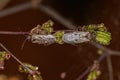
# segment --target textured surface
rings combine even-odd
[[[17,57],[24,62],[28,62],[34,65],[38,65],[41,72],[44,80],[60,80],[60,74],[63,72],[67,72],[67,75],[65,80],[75,80],[77,76],[83,72],[92,62],[93,60],[98,58],[98,56],[96,53],[96,49],[92,46],[86,43],[80,45],[79,49],[76,47],[70,45],[64,44],[66,45],[59,45],[55,44],[48,47],[36,44],[33,44],[29,41],[27,41],[23,50],[21,51],[20,49],[23,42],[26,37],[22,35],[23,36],[16,36],[0,35],[0,41]],[[70,7],[70,8],[65,6],[65,2],[67,4],[65,1],[62,7],[59,2],[63,3],[62,2],[58,0],[58,3],[54,4],[58,6],[55,8],[61,13],[70,19],[81,25],[84,24],[99,23],[104,22],[111,33],[112,33],[113,39],[111,43],[108,47],[115,50],[120,50],[120,41],[119,43],[120,35],[119,37],[120,31],[119,25],[120,16],[119,11],[120,7],[119,4],[119,0],[108,0],[104,1],[104,0],[97,1],[93,0],[93,2],[89,2],[90,1],[84,0],[87,1],[83,3],[84,6],[80,6]],[[51,18],[42,12],[38,10],[29,9],[29,10],[24,11],[19,13],[10,15],[3,18],[0,18],[0,30],[9,31],[28,31],[34,27],[38,24],[41,24]],[[17,66],[18,64],[11,59],[10,61],[6,61],[6,69],[5,71],[1,71],[0,73],[13,74],[19,73],[17,70]],[[114,73],[115,80],[119,80],[117,75],[120,75],[120,72],[119,68],[120,66],[119,61],[119,57],[113,57]],[[106,61],[105,60],[102,64],[103,75],[101,76],[100,80],[104,80],[104,79],[108,78],[107,69],[105,65]],[[6,8],[20,4],[26,1],[24,0],[12,0],[14,1],[10,2]],[[64,29],[64,27],[60,24],[58,22],[54,21],[55,23],[54,28],[57,29]],[[54,2],[51,1],[51,4],[56,3]],[[91,8],[90,5],[87,4],[91,3]],[[84,4],[88,5],[88,6],[85,6]],[[71,4],[72,5],[67,5],[69,6],[73,5]]]

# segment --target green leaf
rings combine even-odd
[[[53,30],[52,26],[54,25],[53,21],[49,20],[42,25],[42,31],[43,29],[46,33],[50,34]]]
[[[63,44],[63,42],[62,38],[64,34],[64,31],[59,31],[55,33],[54,34],[54,35],[56,39],[55,38],[56,42],[56,43]]]
[[[24,63],[25,66],[34,71],[37,71],[38,69],[38,67],[36,66],[34,66],[28,63]],[[19,65],[19,71],[25,73],[29,73],[25,68],[24,69],[22,65]]]
[[[43,80],[41,76],[39,75],[34,75],[36,74],[32,75],[28,75],[28,79],[31,80]]]
[[[97,42],[103,45],[109,45],[111,40],[111,34],[109,32],[105,32],[97,31],[95,34],[96,38],[95,36],[96,43]]]

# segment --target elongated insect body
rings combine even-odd
[[[55,37],[52,35],[51,34],[47,35],[43,35],[33,34],[35,35],[31,35],[31,40],[34,44],[35,43],[41,44],[48,45],[55,43]]]
[[[75,32],[66,33],[62,36],[64,37],[62,38],[65,43],[72,44],[77,44],[90,41],[91,37],[91,34],[88,32],[83,32],[77,31]]]
[[[90,41],[91,37],[92,38],[90,33],[88,32],[83,32],[78,31],[74,32],[64,33],[61,39],[62,39],[63,42],[70,44],[77,44],[86,42]],[[56,43],[56,37],[54,35],[50,34],[46,35],[34,34],[35,35],[31,35],[29,39],[33,42],[32,43],[42,44],[45,45],[49,45],[55,43]]]

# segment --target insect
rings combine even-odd
[[[65,31],[67,30],[62,30],[54,31],[52,26],[54,25],[53,21],[49,20],[48,21],[42,24],[42,26],[38,25],[30,31],[29,35],[25,41],[25,43],[28,38],[32,43],[42,44],[46,46],[47,45],[49,45],[55,43],[61,44],[66,43],[73,45],[79,44],[80,43],[89,42],[90,40],[94,40],[99,43],[104,45],[108,45],[110,43],[111,39],[111,34],[109,33],[104,25],[105,24],[101,24],[93,25],[95,24],[84,26],[83,26],[81,31],[75,30]]]
[[[49,45],[55,42],[55,39],[53,35],[52,37],[51,33],[53,32],[53,30],[52,26],[54,25],[53,21],[49,20],[48,21],[42,24],[42,27],[41,25],[37,25],[36,27],[32,29],[27,37],[24,41],[22,45],[22,50],[24,46],[24,45],[27,40],[29,40],[33,43],[35,43],[42,44],[46,46],[47,45]]]
[[[77,44],[87,42],[91,40],[91,34],[89,32],[75,31],[73,32],[71,32],[64,34],[62,39],[65,43],[72,44]]]
[[[30,32],[30,34],[29,39],[34,43],[42,44],[47,45],[49,45],[55,42],[55,40],[54,36],[51,35],[52,31],[53,33],[53,28],[52,27],[54,23],[52,22],[54,21],[49,20],[43,24],[41,25],[43,26],[37,25],[37,27],[33,28]]]
[[[36,43],[45,45],[49,45],[55,43],[55,37],[53,35],[49,34],[50,35],[31,35],[31,38],[30,38],[32,42],[32,43]]]

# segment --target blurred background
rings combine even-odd
[[[79,47],[75,47],[67,44],[61,45],[56,44],[48,46],[45,46],[31,43],[30,41],[27,41],[25,45],[23,50],[21,50],[21,46],[26,37],[27,36],[21,35],[14,36],[12,35],[0,35],[0,40],[17,58],[24,62],[28,62],[34,65],[39,66],[39,70],[40,70],[44,80],[62,80],[61,77],[62,75],[63,77],[66,73],[66,77],[63,79],[66,80],[74,80],[87,69],[87,67],[91,65],[94,62],[92,61],[98,59],[99,55],[97,53],[97,49],[93,46],[87,43],[83,44],[80,44]],[[107,47],[113,50],[119,50],[120,52],[120,46],[119,48],[120,43],[119,38],[120,40],[120,27],[119,29],[120,23],[120,1],[118,0],[43,0],[41,4],[46,5],[53,9],[76,26],[80,26],[90,24],[94,24],[103,23],[105,24],[112,35],[112,40],[110,45],[105,47]],[[0,31],[29,31],[38,24],[41,24],[45,22],[50,19],[54,21],[55,25],[54,24],[54,29],[58,30],[59,29],[67,29],[66,27],[44,12],[39,9],[35,9],[31,8],[13,14],[2,17],[0,17]],[[4,71],[0,71],[0,73],[8,75],[15,75],[17,74],[21,75],[25,78],[27,77],[24,73],[22,74],[18,72],[18,63],[12,59],[9,59],[11,60],[5,62],[5,69]],[[119,57],[116,56],[112,57],[112,58],[114,74],[114,80],[120,80],[120,68]],[[4,8],[0,10],[0,14],[3,10],[5,10],[9,8],[17,6],[27,2],[31,2],[28,0],[11,0]],[[106,61],[105,59],[101,64],[101,68],[102,74],[98,80],[108,80],[108,73]],[[84,80],[87,78],[85,77],[86,78],[82,80]]]

